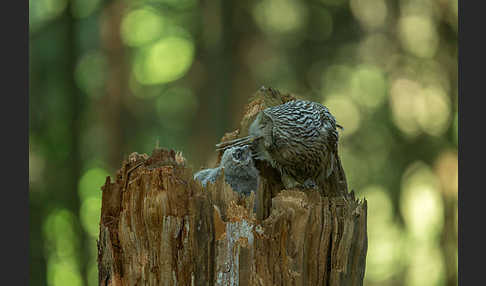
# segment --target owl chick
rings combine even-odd
[[[206,186],[208,182],[214,183],[220,174],[222,169],[224,169],[224,173],[225,181],[236,191],[247,196],[250,195],[251,191],[257,191],[258,185],[258,170],[255,168],[254,163],[250,149],[250,146],[236,146],[234,147],[227,148],[223,154],[220,165],[216,168],[201,170],[194,175],[194,179],[200,181],[203,186]]]
[[[249,136],[218,144],[218,150],[224,150],[238,146],[249,146],[254,159],[268,162],[280,172],[282,182],[287,189],[296,187],[311,188],[322,186],[324,181],[330,176],[336,165],[338,134],[336,127],[342,128],[336,121],[334,117],[325,106],[318,103],[304,100],[295,100],[280,105],[267,108],[260,112],[249,128]]]

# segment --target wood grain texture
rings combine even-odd
[[[180,153],[163,149],[155,149],[151,156],[134,153],[124,162],[113,183],[108,176],[103,188],[98,255],[99,285],[354,285],[362,285],[365,271],[367,247],[367,200],[356,200],[353,192],[348,192],[346,177],[339,158],[337,166],[321,190],[284,190],[279,173],[265,162],[257,161],[256,165],[260,178],[257,194],[253,193],[248,197],[239,196],[224,180],[224,172],[216,181],[205,188],[193,180],[193,173]],[[289,94],[284,94],[270,88],[261,88],[252,98],[246,108],[239,129],[225,134],[221,141],[232,140],[247,135],[248,126],[263,109],[297,99]],[[252,210],[255,200],[257,205],[256,213]]]
[[[163,149],[155,149],[151,156],[132,154],[117,173],[113,183],[108,176],[103,188],[98,255],[99,285],[363,285],[367,244],[366,219],[367,208],[366,201],[356,200],[353,192],[333,197],[326,197],[317,191],[284,190],[273,192],[266,210],[257,209],[257,213],[267,213],[264,219],[258,219],[252,208],[255,197],[254,193],[249,197],[241,197],[221,178],[203,189],[200,184],[192,179],[192,171],[179,153]],[[260,192],[265,187],[260,185]]]

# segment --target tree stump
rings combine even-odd
[[[256,197],[254,193],[247,197],[237,194],[224,180],[224,175],[220,175],[214,184],[209,184],[204,188],[193,179],[193,173],[180,153],[163,149],[155,149],[151,156],[134,153],[124,162],[113,183],[109,176],[103,188],[98,254],[99,285],[363,285],[367,247],[367,200],[357,200],[352,192],[348,192],[344,172],[340,163],[331,176],[328,187],[333,196],[324,196],[322,191],[310,190],[283,190],[278,173],[267,165],[260,162],[257,167],[261,177]],[[275,105],[290,99],[289,95],[272,94],[261,97],[257,94],[247,108],[240,130],[244,130],[255,115],[271,102]],[[238,137],[241,133],[237,130],[226,135],[224,140]],[[258,203],[257,212],[252,211],[255,199]]]
[[[252,208],[254,195],[246,198],[238,195],[222,178],[204,188],[192,179],[192,172],[179,153],[162,149],[155,149],[152,156],[132,154],[117,174],[116,181],[112,183],[109,176],[103,188],[100,233],[98,244],[99,285],[362,285],[367,247],[366,220],[366,201],[356,201],[352,192],[339,197],[324,197],[316,191],[283,190],[273,198],[269,216],[263,220],[258,220]]]

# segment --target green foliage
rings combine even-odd
[[[447,273],[449,257],[457,257],[457,176],[458,115],[457,108],[457,1],[387,0],[323,0],[310,2],[291,0],[237,1],[152,0],[103,1],[29,0],[30,57],[29,142],[29,171],[31,218],[31,285],[97,285],[96,259],[102,185],[108,175],[114,176],[121,163],[131,152],[150,153],[156,145],[181,150],[195,169],[215,159],[214,145],[224,133],[238,128],[244,105],[262,85],[324,103],[344,128],[340,133],[339,151],[350,187],[368,200],[369,247],[366,274],[366,285],[445,285],[448,278],[458,273]]]

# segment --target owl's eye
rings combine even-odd
[[[233,158],[236,160],[241,160],[242,154],[242,150],[239,149],[237,150],[233,153]]]

